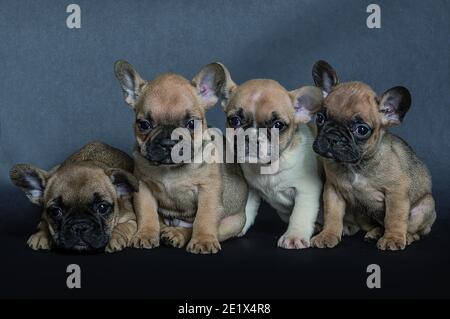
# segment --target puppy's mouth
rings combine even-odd
[[[92,245],[82,240],[77,241],[73,246],[69,247],[63,245],[57,244],[55,246],[55,251],[62,254],[96,254],[104,252],[106,245],[99,245],[97,248],[96,245]]]
[[[321,143],[320,140],[316,139],[313,144],[313,148],[314,152],[325,158],[333,160],[340,163],[357,164],[361,159],[360,153],[353,148],[349,146],[335,147],[327,143]]]
[[[86,243],[82,241],[80,241],[72,247],[73,250],[78,251],[85,251],[90,250],[91,246]]]
[[[140,152],[143,157],[147,160],[150,165],[157,166],[179,166],[184,164],[181,162],[175,161],[172,157],[172,147],[174,146],[168,147],[161,147],[160,145],[148,144],[146,148],[141,148]],[[183,150],[179,150],[181,157],[183,154]]]
[[[72,253],[77,254],[79,253],[84,254],[99,253],[104,252],[107,244],[109,242],[110,236],[105,233],[86,234],[82,236],[75,236],[69,235],[63,231],[57,235],[54,239],[54,246],[56,251],[60,253],[66,254],[70,254]]]
[[[151,155],[147,154],[144,154],[145,157],[151,165],[158,166],[166,165],[167,166],[173,166],[178,165],[178,163],[174,163],[170,156],[162,159],[155,160]]]

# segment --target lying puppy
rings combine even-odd
[[[426,167],[403,140],[387,131],[388,127],[400,124],[409,108],[411,101],[410,92],[405,87],[395,87],[388,90],[379,99],[369,86],[360,82],[351,82],[338,84],[338,78],[333,68],[324,61],[318,61],[313,68],[314,81],[327,95],[323,108],[316,114],[316,123],[319,132],[313,146],[314,150],[325,158],[324,167],[326,174],[326,182],[324,188],[324,229],[311,240],[315,247],[334,247],[341,239],[344,217],[351,219],[366,232],[365,239],[370,240],[377,240],[377,248],[384,250],[398,250],[429,233],[436,217],[434,200],[431,193],[431,179]]]
[[[43,207],[42,217],[38,227],[38,231],[29,238],[28,244],[33,250],[54,248],[58,250],[81,252],[105,251],[110,252],[118,251],[128,246],[130,240],[136,229],[136,220],[131,201],[132,194],[138,190],[138,182],[131,173],[133,169],[133,162],[131,158],[121,151],[103,143],[93,142],[85,146],[80,150],[72,155],[63,163],[48,172],[29,164],[17,164],[10,170],[10,177],[13,183],[24,191],[31,202]]]
[[[122,87],[126,102],[134,109],[136,116],[134,125],[136,141],[135,150],[133,154],[135,162],[135,174],[140,180],[140,189],[134,200],[138,224],[138,230],[133,240],[134,247],[152,248],[159,245],[160,236],[165,243],[175,247],[184,247],[187,243],[187,251],[194,253],[217,253],[221,247],[220,242],[240,233],[245,223],[245,203],[247,196],[247,186],[238,165],[200,162],[190,162],[174,163],[171,153],[178,141],[172,139],[172,132],[178,128],[186,129],[184,138],[191,139],[195,130],[205,133],[207,129],[205,114],[206,109],[215,105],[218,99],[215,89],[217,79],[210,77],[208,73],[200,72],[191,82],[176,74],[163,74],[150,81],[144,81],[131,65],[124,61],[117,61],[115,65],[115,73]],[[202,146],[198,147],[193,146],[192,157],[202,151]]]
[[[322,106],[322,92],[316,87],[307,86],[289,92],[276,81],[265,79],[250,80],[239,86],[233,82],[227,69],[221,63],[213,63],[204,68],[204,72],[215,78],[220,79],[213,91],[221,92],[223,100],[222,105],[227,117],[227,126],[234,129],[253,130],[261,128],[269,129],[274,128],[279,130],[279,151],[278,170],[270,174],[261,174],[262,162],[252,163],[248,161],[241,164],[244,175],[250,187],[249,196],[246,206],[246,223],[241,235],[245,234],[254,222],[262,198],[276,209],[282,220],[289,223],[287,230],[278,241],[278,246],[289,249],[299,249],[309,247],[319,209],[322,185],[317,158],[312,149],[314,134],[313,130],[305,124],[310,121],[312,113]],[[248,147],[245,147],[246,156],[250,155]]]

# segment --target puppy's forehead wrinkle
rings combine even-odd
[[[202,116],[202,110],[196,90],[190,81],[177,74],[167,73],[159,76],[146,84],[144,91],[137,107],[137,113],[142,115],[145,114],[151,114],[152,118],[159,122],[176,121],[184,118],[187,110]]]
[[[106,199],[112,200],[114,198],[115,190],[110,180],[101,168],[91,166],[86,163],[85,165],[79,163],[75,165],[67,165],[58,170],[49,181],[47,196],[47,201],[56,197],[60,197],[65,205],[72,205],[76,203],[91,203],[94,197],[94,193],[97,193]]]
[[[377,97],[374,91],[366,84],[359,82],[348,82],[337,85],[325,99],[325,104],[329,115],[338,119],[349,119],[356,113],[365,121],[376,121],[376,117],[378,113]]]
[[[268,116],[270,117],[273,112],[276,112],[285,116],[293,115],[294,111],[293,106],[293,102],[287,90],[276,81],[268,79],[256,79],[254,80],[250,80],[241,85],[233,98],[233,103],[243,107],[246,113],[251,113],[256,121],[263,123],[268,120]]]

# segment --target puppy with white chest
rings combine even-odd
[[[339,84],[335,70],[325,61],[318,61],[313,67],[313,76],[316,84],[323,89],[326,95],[323,108],[317,113],[316,120],[318,134],[314,144],[314,150],[323,157],[326,180],[324,188],[324,229],[311,241],[315,247],[333,247],[339,243],[343,230],[343,220],[351,221],[366,232],[365,239],[377,241],[378,248],[384,250],[401,250],[414,241],[429,233],[436,217],[434,200],[431,191],[431,178],[425,165],[421,162],[407,143],[397,136],[388,132],[388,128],[401,123],[411,104],[411,95],[405,87],[395,87],[388,90],[380,97],[366,84],[359,82],[348,82]]]
[[[135,174],[140,180],[140,191],[135,197],[135,205],[138,222],[138,230],[133,240],[134,247],[151,248],[159,245],[160,238],[167,244],[178,248],[186,246],[187,251],[194,253],[217,253],[221,248],[220,242],[240,233],[245,223],[245,205],[248,189],[247,185],[237,164],[224,164],[217,161],[191,161],[175,162],[171,153],[178,142],[172,139],[172,133],[177,129],[184,129],[186,140],[192,139],[196,130],[208,134],[205,113],[208,108],[214,106],[218,100],[216,85],[220,79],[211,77],[209,73],[202,71],[191,81],[177,74],[163,74],[150,81],[144,81],[134,68],[124,60],[115,63],[115,73],[122,87],[126,102],[135,110],[135,150],[133,154],[135,162]],[[193,145],[191,154],[194,158],[204,148]]]
[[[310,121],[313,112],[321,107],[323,99],[322,93],[317,87],[307,86],[289,92],[276,81],[267,79],[257,79],[248,81],[238,86],[233,82],[227,69],[221,63],[212,63],[204,69],[217,77],[223,79],[215,90],[222,93],[222,105],[227,117],[227,126],[236,129],[277,129],[279,133],[279,146],[278,170],[269,174],[262,174],[261,168],[264,164],[260,161],[256,163],[247,162],[239,164],[250,187],[248,200],[246,206],[246,223],[241,235],[245,234],[254,222],[262,198],[276,209],[282,220],[289,223],[286,231],[278,241],[278,246],[288,249],[300,249],[309,247],[319,209],[322,187],[319,164],[312,148],[314,137],[313,129],[305,124]]]

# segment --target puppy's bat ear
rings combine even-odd
[[[319,88],[312,86],[306,86],[290,92],[294,100],[295,118],[295,123],[308,123],[311,119],[313,114],[319,110],[322,106],[323,102],[323,96],[322,92]]]
[[[338,84],[339,82],[337,74],[333,67],[325,61],[319,59],[314,65],[312,71],[312,75],[316,86],[321,88],[325,92],[325,96],[329,94],[334,86]]]
[[[222,101],[222,107],[225,107],[233,90],[236,88],[236,84],[232,80],[229,72],[225,66],[219,62],[215,62],[207,65],[193,78],[192,82],[206,109],[207,108],[214,106],[220,98]]]
[[[130,173],[121,169],[111,168],[105,170],[105,174],[109,177],[116,190],[118,197],[123,199],[132,197],[134,192],[138,192],[139,188],[139,184],[136,178]]]
[[[39,205],[43,205],[43,200],[44,192],[47,180],[50,174],[46,171],[29,164],[16,164],[10,171],[10,178],[14,185],[15,185],[23,190],[30,201],[35,204]]]
[[[379,105],[379,109],[382,117],[381,121],[384,126],[392,126],[399,125],[403,120],[411,105],[411,96],[409,90],[402,86],[398,86],[390,89],[385,92],[382,97]]]
[[[134,108],[142,89],[142,87],[145,83],[145,82],[131,64],[126,61],[122,60],[115,61],[114,68],[115,74],[121,86],[124,93],[125,101],[133,108]]]

